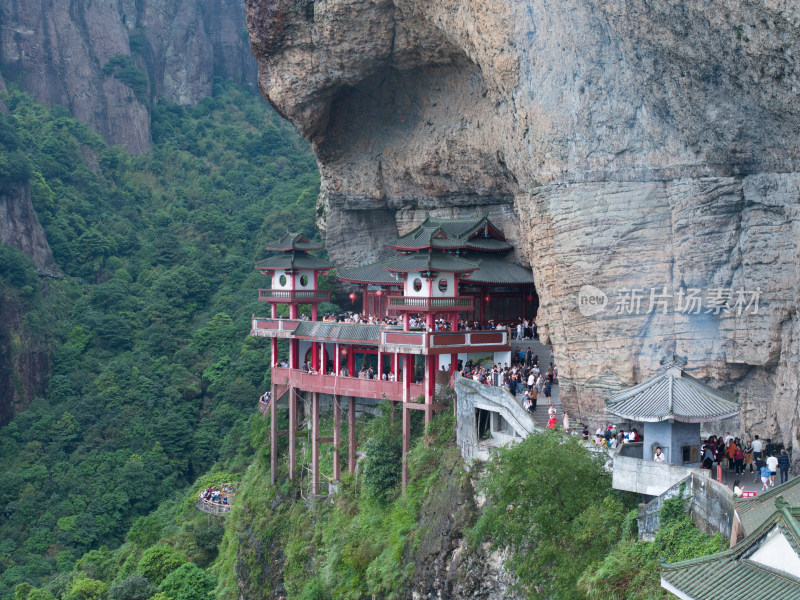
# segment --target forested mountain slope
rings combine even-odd
[[[230,83],[217,83],[212,96],[191,107],[159,104],[152,109],[153,150],[137,157],[110,145],[60,107],[46,108],[17,90],[4,98],[9,114],[0,114],[0,167],[5,177],[29,186],[31,198],[64,279],[36,277],[32,260],[17,250],[0,246],[0,312],[15,318],[4,323],[0,374],[10,386],[20,383],[13,358],[34,345],[52,359],[53,371],[35,402],[0,431],[0,596],[7,596],[21,582],[39,583],[67,570],[87,549],[118,545],[136,516],[147,514],[220,459],[239,469],[250,452],[248,426],[257,397],[263,390],[267,353],[262,341],[248,338],[249,316],[261,309],[256,300],[263,278],[252,268],[263,242],[293,228],[313,236],[314,205],[319,183],[314,160],[306,144],[262,100]]]

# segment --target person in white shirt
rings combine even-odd
[[[775,455],[770,455],[766,460],[766,464],[770,472],[769,481],[772,488],[775,484],[775,480],[777,473],[778,463],[778,459]]]
[[[533,374],[534,373],[531,373],[528,378],[527,382],[528,390],[529,390],[534,386],[535,382],[535,378]]]
[[[763,442],[760,440],[758,435],[756,435],[752,444],[753,449],[754,453],[754,459],[757,459],[761,457],[761,453],[763,448]]]
[[[653,459],[656,462],[665,462],[665,456],[662,452],[661,446],[657,447]]]

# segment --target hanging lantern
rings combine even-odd
[[[354,303],[357,297],[356,293],[350,293],[349,296],[351,303]]]
[[[383,295],[383,291],[384,290],[380,289],[375,292],[376,296],[381,297]]]
[[[533,302],[533,295],[529,294],[527,297],[528,304]]]
[[[486,303],[489,303],[491,299],[489,295],[486,295],[484,299]]]

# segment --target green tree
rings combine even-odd
[[[144,551],[137,567],[137,573],[143,575],[151,582],[156,585],[161,584],[164,579],[180,566],[186,562],[186,557],[181,553],[172,547],[165,544],[150,547]]]
[[[161,591],[175,600],[204,600],[214,589],[216,585],[216,579],[213,575],[206,572],[192,563],[185,563],[167,576],[161,585]]]
[[[108,594],[109,600],[147,600],[158,592],[158,588],[154,585],[145,577],[139,574],[133,574],[122,580],[114,583],[109,589]]]
[[[485,490],[488,502],[471,534],[472,543],[488,538],[495,548],[509,548],[513,553],[507,564],[519,579],[520,585],[530,597],[562,599],[581,598],[583,594],[576,589],[576,582],[585,568],[609,550],[625,512],[624,506],[614,498],[610,473],[604,469],[605,455],[588,451],[577,438],[548,431],[533,434],[517,445],[501,450],[493,461],[488,464]],[[607,533],[597,536],[596,521],[607,528]]]

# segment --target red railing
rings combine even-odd
[[[375,379],[370,380],[350,377],[311,374],[301,370],[273,367],[272,372],[272,381],[277,384],[285,384],[306,391],[374,399],[386,399],[396,401],[403,401],[403,382],[393,382]],[[409,387],[409,393],[408,400],[412,401],[419,396],[424,394],[423,384],[412,383]]]
[[[259,289],[259,301],[273,301],[286,302],[313,303],[326,301],[330,301],[330,290],[285,290]]]
[[[427,311],[434,310],[446,310],[450,309],[459,310],[470,311],[474,310],[474,297],[468,296],[452,298],[436,298],[422,297],[418,298],[403,296],[389,296],[389,308]]]

